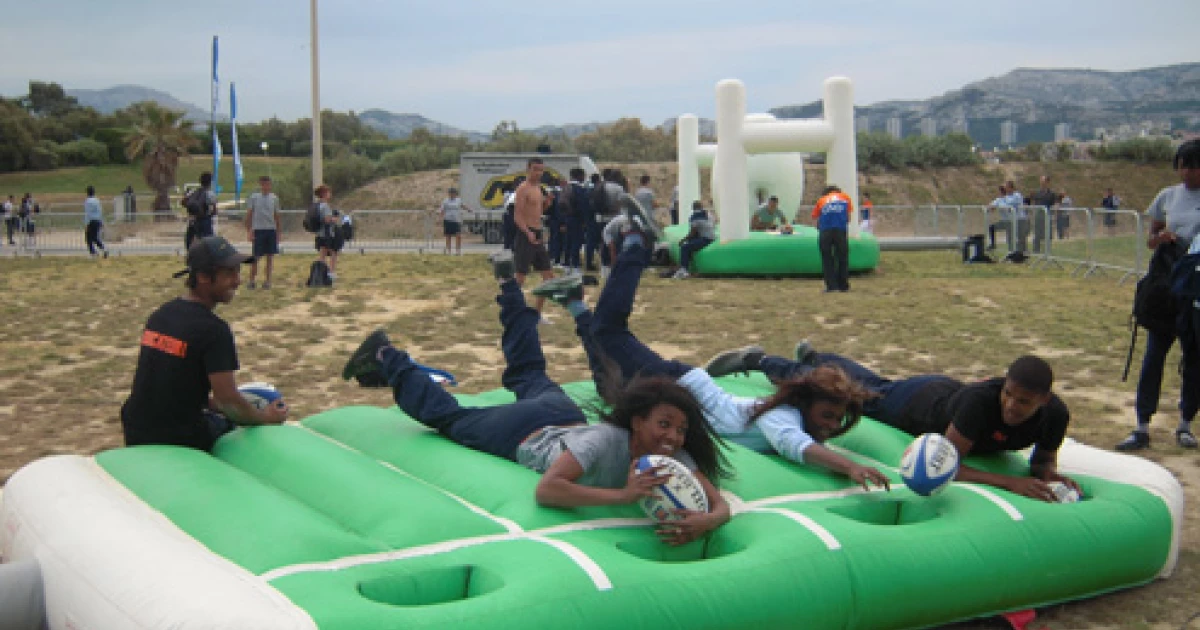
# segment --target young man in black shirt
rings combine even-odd
[[[163,305],[150,315],[141,337],[139,358],[130,396],[122,407],[121,418],[127,445],[164,444],[183,446],[209,451],[220,436],[239,425],[281,424],[287,417],[287,406],[280,401],[262,410],[254,408],[238,392],[234,372],[239,368],[233,336],[228,324],[213,312],[217,304],[230,302],[239,286],[241,264],[251,262],[252,257],[241,254],[221,236],[209,236],[196,241],[188,250],[187,268],[175,276],[187,275],[187,294]]]
[[[1056,501],[1050,482],[1060,482],[1079,492],[1076,482],[1057,473],[1057,453],[1064,439],[1070,418],[1068,408],[1051,390],[1053,375],[1050,366],[1042,359],[1032,356],[1020,357],[1010,365],[1005,376],[968,384],[942,375],[922,375],[899,380],[887,379],[848,358],[829,353],[816,353],[803,341],[797,348],[796,361],[768,355],[760,348],[752,346],[719,354],[705,367],[713,377],[749,370],[759,370],[772,379],[780,380],[803,374],[820,365],[837,365],[878,396],[864,405],[863,414],[913,435],[928,433],[944,434],[955,446],[961,456],[1020,450],[1033,445],[1029,477],[1017,477],[983,471],[961,463],[956,480],[991,485],[1026,496],[1047,501]]]

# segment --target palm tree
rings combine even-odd
[[[180,158],[188,155],[189,150],[199,144],[193,133],[193,121],[183,119],[185,113],[165,108],[153,102],[145,102],[137,105],[141,118],[126,136],[126,155],[131,159],[143,158],[142,170],[145,181],[156,193],[152,208],[157,217],[171,216],[172,211],[169,193],[176,185],[176,174]]]

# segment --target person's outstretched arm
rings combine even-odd
[[[630,504],[642,497],[652,496],[654,487],[667,479],[657,474],[659,469],[653,468],[641,473],[636,470],[636,460],[630,463],[626,486],[618,489],[593,487],[579,484],[577,480],[584,474],[584,468],[569,450],[564,450],[544,473],[536,488],[535,497],[539,505],[564,508],[586,506]]]

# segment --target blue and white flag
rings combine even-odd
[[[235,184],[235,200],[240,202],[240,195],[243,184],[243,168],[241,163],[236,121],[237,115],[237,104],[235,83],[231,82],[230,89],[230,101],[232,144]]]
[[[216,117],[219,105],[218,55],[218,37],[214,35],[212,47],[212,79],[210,129],[212,134],[213,152],[212,191],[216,193],[221,191],[218,181],[219,165],[222,155],[222,150],[216,126]]]

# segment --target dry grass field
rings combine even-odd
[[[1134,383],[1119,380],[1129,336],[1126,323],[1133,287],[1108,276],[1079,279],[1057,270],[1008,265],[964,266],[954,252],[884,253],[880,272],[852,279],[852,293],[823,295],[819,279],[697,279],[677,281],[646,277],[632,323],[637,333],[663,354],[698,364],[720,349],[754,342],[780,354],[806,336],[819,348],[848,354],[891,376],[941,371],[967,380],[999,374],[1016,355],[1035,352],[1050,359],[1057,372],[1057,391],[1072,408],[1072,437],[1104,448],[1116,443],[1131,427]],[[295,420],[332,407],[353,404],[391,405],[387,393],[353,387],[336,377],[346,356],[369,330],[383,326],[421,362],[450,370],[460,378],[462,393],[498,388],[501,370],[493,280],[482,256],[346,255],[339,267],[339,286],[330,292],[301,289],[310,257],[295,255],[278,259],[276,285],[271,291],[241,289],[233,302],[218,309],[238,336],[241,382],[266,379],[283,389]],[[182,261],[171,257],[124,257],[102,260],[54,258],[0,259],[0,483],[31,460],[58,453],[91,453],[122,445],[118,414],[132,378],[141,328],[150,311],[182,291],[181,281],[170,278]],[[1198,610],[1200,531],[1192,507],[1176,576],[1138,589],[1045,609],[1033,628],[1139,629],[1174,630]],[[1154,448],[1145,455],[1172,470],[1183,481],[1190,503],[1196,501],[1200,454],[1178,448],[1171,438],[1179,379],[1171,374],[1164,386],[1163,410],[1153,429]],[[541,328],[553,378],[563,381],[587,379],[586,364],[565,312],[549,311],[552,323]],[[992,620],[958,624],[959,628],[1002,628]]]

